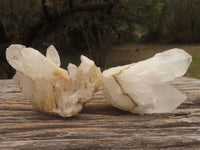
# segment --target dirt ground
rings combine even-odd
[[[154,54],[170,49],[175,48],[179,48],[183,49],[189,53],[193,58],[193,60],[187,73],[186,72],[186,76],[188,76],[200,79],[200,44],[184,45],[170,44],[172,45],[155,45],[147,44],[149,45],[133,44],[124,44],[126,45],[121,45],[113,47],[112,47],[107,56],[106,66],[108,66],[106,68],[112,67],[120,65],[123,65],[139,61],[146,59],[153,56]]]
[[[172,45],[161,45],[149,44],[145,45],[139,44],[124,44],[122,45],[118,45],[111,47],[106,56],[106,66],[107,67],[102,70],[112,67],[116,67],[116,66],[128,64],[146,59],[153,56],[154,54],[173,48],[180,48],[186,50],[193,58],[192,64],[191,64],[186,76],[192,77],[200,79],[200,44],[184,45],[170,44]],[[77,53],[65,54],[60,54],[61,60],[62,65],[61,66],[62,68],[67,69],[67,67],[68,63],[72,63],[78,65],[80,64],[80,55],[86,55],[87,57],[87,53],[79,52],[80,53],[75,52]],[[1,69],[2,65],[0,65],[0,78],[7,78],[6,71],[5,73],[4,68]],[[6,67],[9,65],[7,64],[4,66]]]

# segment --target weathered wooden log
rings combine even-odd
[[[95,98],[85,105],[85,107],[81,113],[77,116],[69,118],[66,118],[51,116],[35,111],[30,104],[28,100],[24,99],[20,91],[12,84],[12,80],[0,80],[0,149],[43,149],[41,150],[69,149],[131,149],[200,149],[200,80],[184,77],[178,79],[173,83],[175,87],[185,94],[188,98],[185,102],[178,107],[174,112],[166,114],[139,115],[119,110],[106,103],[101,90],[96,93]]]

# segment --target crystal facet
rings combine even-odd
[[[140,62],[118,67],[111,68],[103,72],[103,89],[106,100],[114,106],[120,109],[128,111],[135,113],[143,114],[160,113],[166,113],[171,112],[179,106],[186,98],[183,94],[173,87],[170,83],[177,77],[179,77],[185,74],[192,60],[192,58],[188,53],[183,50],[175,48],[161,53],[157,53],[154,57]]]
[[[15,84],[20,87],[25,98],[29,99],[34,108],[40,111],[50,114],[55,114],[59,115],[63,117],[68,117],[76,115],[81,109],[82,111],[83,104],[90,100],[93,96],[93,93],[101,86],[102,82],[102,77],[101,72],[99,68],[95,66],[94,62],[90,60],[85,56],[81,56],[81,63],[79,67],[72,64],[68,64],[68,71],[60,68],[60,59],[57,51],[54,46],[50,46],[47,50],[47,57],[43,56],[40,52],[32,48],[27,48],[22,45],[13,44],[7,49],[6,53],[6,57],[10,65],[17,71],[13,79]]]

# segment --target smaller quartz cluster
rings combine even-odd
[[[191,56],[183,50],[175,48],[161,53],[157,53],[154,57],[140,62],[118,67],[111,68],[103,72],[103,89],[106,100],[114,106],[120,109],[128,111],[135,113],[143,114],[160,113],[166,113],[171,112],[177,108],[187,97],[180,92],[171,85],[171,81],[172,81],[177,77],[183,76],[186,72],[192,60]]]

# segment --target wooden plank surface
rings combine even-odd
[[[34,111],[28,100],[24,99],[19,90],[12,84],[12,80],[0,80],[0,149],[12,150],[13,149],[38,149],[46,150],[67,149],[124,149],[177,149],[200,149],[200,80],[183,77],[174,81],[174,86],[188,96],[188,99],[182,104],[173,113],[165,114],[139,115],[119,110],[106,103],[101,90],[98,91],[93,100],[88,103],[78,116],[66,118],[51,116]]]

